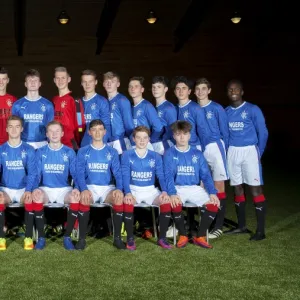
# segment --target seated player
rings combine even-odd
[[[70,204],[67,219],[67,226],[64,238],[64,247],[68,250],[75,250],[70,236],[76,220],[79,206],[80,194],[79,190],[77,188],[73,189],[70,185],[69,180],[69,174],[73,178],[76,188],[76,175],[75,171],[76,163],[76,155],[73,149],[62,144],[61,140],[64,134],[62,124],[57,121],[52,121],[47,124],[46,130],[46,134],[49,140],[49,144],[42,147],[37,150],[36,157],[37,162],[38,178],[36,182],[36,190],[35,188],[32,195],[33,201],[33,205],[35,213],[35,222],[38,232],[38,240],[35,249],[42,250],[45,246],[44,219],[44,204],[49,203],[53,203]]]
[[[79,226],[79,240],[75,247],[78,250],[83,250],[86,245],[85,241],[89,219],[90,205],[95,202],[112,204],[113,208],[114,238],[114,246],[120,249],[127,249],[121,238],[121,229],[123,218],[123,193],[122,174],[117,150],[107,145],[102,141],[106,133],[103,121],[95,119],[89,123],[89,134],[92,139],[92,144],[86,146],[78,150],[76,169],[78,186],[81,192],[81,196],[78,214]],[[116,186],[111,185],[113,176],[116,182]]]
[[[178,214],[174,219],[176,225],[180,235],[177,247],[183,247],[188,243],[188,239],[184,225],[184,220],[181,213],[183,204],[190,202],[198,206],[203,207],[200,225],[197,234],[193,239],[194,244],[206,248],[212,248],[206,238],[206,232],[217,214],[220,201],[216,195],[217,191],[215,188],[208,165],[201,151],[196,148],[189,145],[189,141],[191,137],[191,133],[192,125],[186,121],[176,121],[172,126],[173,136],[176,142],[176,146],[172,147],[165,152],[164,157],[164,163],[167,191],[170,196],[171,205],[174,211]],[[202,180],[204,188],[199,185]]]
[[[6,242],[3,230],[5,218],[4,213],[6,205],[13,202],[24,203],[25,211],[25,223],[26,227],[24,243],[24,250],[32,250],[34,247],[32,238],[33,232],[33,225],[34,217],[32,199],[32,191],[34,183],[36,179],[36,169],[35,152],[33,147],[21,141],[21,134],[23,130],[23,126],[22,119],[13,115],[8,118],[7,125],[8,141],[0,146],[0,166],[1,170],[0,193],[0,250],[6,250]]]
[[[160,206],[160,236],[158,241],[158,245],[169,250],[171,248],[166,239],[166,230],[167,232],[170,217],[171,207],[168,194],[166,192],[165,180],[164,175],[162,159],[158,153],[147,149],[150,138],[150,130],[144,126],[137,126],[133,132],[133,139],[136,145],[136,149],[129,150],[123,153],[121,160],[123,181],[124,191],[125,195],[124,200],[124,221],[127,234],[127,249],[132,250],[136,249],[133,233],[133,215],[134,205],[144,202],[150,205],[154,204],[155,205]],[[162,192],[154,186],[156,176],[158,178]]]

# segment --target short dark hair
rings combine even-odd
[[[227,89],[228,89],[230,85],[235,84],[239,85],[242,91],[243,89],[243,83],[238,79],[233,79],[229,81],[227,85]]]
[[[191,132],[192,126],[189,122],[180,120],[181,121],[178,121],[174,122],[171,126],[172,132],[175,133],[181,131],[185,133],[190,132]]]
[[[106,79],[110,79],[117,78],[118,80],[119,81],[120,81],[120,77],[119,74],[115,73],[117,72],[110,71],[105,73],[104,72],[103,77],[104,82]]]
[[[186,77],[184,76],[177,76],[172,79],[172,88],[175,89],[177,84],[182,83],[183,83],[188,86],[189,89],[191,90],[193,87],[193,82]]]
[[[85,75],[90,75],[94,77],[96,81],[97,79],[97,75],[95,71],[90,69],[86,69],[81,72],[81,77]]]
[[[7,121],[6,125],[7,124],[8,127],[8,123],[11,121],[12,121],[16,120],[20,122],[22,127],[23,127],[23,119],[18,116],[14,115],[12,115],[8,117]]]
[[[160,83],[162,84],[166,87],[168,87],[169,82],[168,78],[167,78],[163,76],[156,76],[152,78],[152,84]]]
[[[61,127],[62,131],[64,131],[64,127],[63,126],[59,121],[53,120],[54,121],[50,121],[46,126],[46,131],[48,131],[49,127],[53,125],[59,125]]]
[[[89,125],[89,129],[91,129],[93,127],[100,125],[102,125],[104,128],[105,130],[105,126],[102,120],[98,119],[95,119],[91,121]]]
[[[0,74],[7,74],[8,76],[8,70],[4,67],[0,67]]]
[[[133,135],[134,139],[136,135],[138,132],[146,132],[150,138],[151,133],[150,129],[148,127],[144,126],[137,126],[133,131]]]
[[[67,73],[67,74],[70,78],[70,73],[68,71],[66,67],[62,66],[59,66],[55,68],[54,73],[54,77],[55,75],[55,73],[58,72],[63,72]]]
[[[144,79],[145,81],[144,77],[140,76],[134,76],[129,79],[129,83],[132,81],[139,81],[142,87],[144,87]]]
[[[41,78],[40,73],[37,69],[30,69],[26,71],[24,75],[25,76],[25,80],[29,77],[36,77]]]
[[[209,90],[210,88],[211,90],[211,84],[206,78],[202,77],[203,78],[198,78],[195,83],[195,87],[201,84],[205,84]]]

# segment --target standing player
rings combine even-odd
[[[103,140],[106,133],[104,123],[100,120],[94,120],[89,123],[89,133],[92,138],[92,144],[79,149],[77,157],[76,173],[80,174],[77,178],[77,182],[81,192],[81,197],[78,214],[79,220],[79,240],[75,247],[76,249],[81,250],[85,249],[86,244],[85,240],[89,218],[90,204],[98,201],[107,203],[113,205],[114,242],[114,244],[118,249],[127,249],[121,238],[121,229],[123,218],[123,193],[122,174],[118,154],[115,149],[105,144]],[[111,184],[113,175],[116,182],[116,186]]]
[[[7,125],[8,141],[0,146],[0,165],[1,171],[0,194],[0,250],[6,250],[6,243],[3,230],[4,224],[4,213],[6,205],[12,202],[24,203],[25,211],[25,223],[26,227],[24,243],[24,250],[32,250],[34,247],[32,238],[33,232],[34,215],[32,201],[32,191],[36,177],[36,170],[35,151],[31,146],[21,141],[21,134],[23,130],[22,119],[13,115],[8,118]]]
[[[120,154],[128,148],[130,148],[130,143],[129,139],[131,135],[134,128],[131,109],[131,105],[128,99],[117,91],[120,85],[120,78],[118,74],[113,72],[108,72],[104,74],[103,81],[103,86],[107,92],[109,103],[110,110],[111,130],[111,136],[109,140],[110,141],[109,145],[110,145],[117,150],[119,154]]]
[[[106,129],[106,134],[104,137],[105,144],[109,139],[111,135],[110,115],[109,110],[109,104],[106,98],[103,97],[96,93],[95,89],[98,82],[96,73],[92,70],[84,70],[81,75],[81,84],[84,89],[85,95],[82,99],[82,103],[84,114],[83,127],[85,127],[85,130],[83,138],[81,142],[81,147],[88,145],[92,142],[91,136],[89,134],[89,124],[92,120],[99,119],[103,122]]]
[[[57,88],[59,94],[52,99],[54,105],[54,109],[55,113],[54,119],[62,124],[64,129],[64,134],[62,137],[61,142],[65,145],[76,150],[78,149],[79,141],[78,127],[75,101],[71,94],[68,85],[71,81],[70,75],[65,67],[61,66],[56,68],[54,74],[54,82]]]
[[[25,86],[27,89],[27,95],[20,99],[15,102],[12,108],[12,114],[18,116],[24,120],[24,129],[22,133],[22,140],[33,146],[36,149],[41,147],[47,144],[46,130],[46,126],[49,122],[53,120],[54,116],[54,110],[53,105],[50,101],[43,97],[39,95],[39,89],[41,85],[40,76],[40,72],[34,69],[29,69],[25,74]]]
[[[163,126],[163,130],[162,139],[164,150],[167,150],[171,146],[173,146],[175,142],[173,136],[171,128],[171,124],[177,121],[177,112],[175,106],[170,102],[166,100],[166,93],[168,90],[168,78],[161,76],[155,76],[152,80],[152,93],[156,101],[156,109],[159,117]]]
[[[216,194],[217,190],[215,188],[208,165],[202,153],[195,147],[190,147],[189,142],[191,135],[192,125],[186,121],[178,121],[172,125],[176,146],[168,149],[164,155],[164,161],[165,175],[168,193],[171,199],[171,204],[174,212],[178,214],[174,219],[176,225],[181,236],[176,247],[183,247],[187,244],[188,240],[184,226],[184,221],[182,215],[182,204],[188,201],[203,207],[200,225],[197,234],[193,239],[194,244],[206,248],[212,248],[206,238],[206,232],[217,214],[218,208],[220,202]],[[202,180],[204,188],[199,185]]]
[[[178,100],[178,120],[182,120],[187,121],[192,125],[191,132],[191,138],[189,143],[191,146],[195,146],[200,150],[205,151],[205,142],[204,137],[208,135],[208,131],[204,111],[198,104],[189,99],[191,92],[192,88],[192,84],[187,78],[183,76],[179,76],[173,80],[174,92]]]
[[[204,156],[207,161],[211,171],[215,186],[218,191],[217,195],[220,201],[220,210],[217,215],[215,225],[208,238],[217,238],[221,236],[223,232],[222,230],[226,211],[226,200],[225,185],[224,181],[228,179],[226,163],[226,152],[228,148],[228,144],[229,132],[226,112],[221,105],[213,101],[209,100],[209,95],[211,91],[211,83],[205,78],[201,78],[196,81],[195,88],[195,93],[198,102],[204,111],[208,128],[208,135],[204,137],[206,146],[204,153]]]
[[[265,226],[266,204],[262,188],[263,183],[261,165],[261,158],[265,149],[268,137],[268,130],[267,130],[264,117],[259,107],[243,100],[242,97],[244,93],[242,83],[238,80],[231,80],[227,87],[227,94],[230,100],[230,106],[225,109],[228,117],[229,127],[229,146],[227,159],[228,163],[228,168],[230,183],[234,187],[235,197],[235,204],[238,220],[238,228],[226,232],[232,234],[243,233],[247,233],[245,211],[245,197],[243,184],[249,185],[256,211],[257,223],[257,228],[256,233],[249,239],[255,241],[265,239]]]
[[[125,195],[124,200],[124,221],[127,234],[127,249],[132,250],[136,249],[133,233],[133,215],[134,205],[145,201],[149,206],[153,204],[160,207],[160,236],[158,241],[158,245],[169,250],[171,247],[166,239],[166,234],[170,218],[171,206],[166,189],[163,166],[162,159],[158,153],[147,149],[150,138],[150,130],[144,126],[137,126],[133,132],[133,139],[137,148],[124,152],[122,156],[122,171],[124,191]],[[156,177],[158,178],[162,192],[161,192],[154,186]]]
[[[69,182],[69,176],[70,174],[76,185],[76,155],[74,151],[61,143],[62,138],[64,134],[62,124],[57,121],[52,121],[47,124],[47,136],[49,140],[49,144],[38,149],[36,154],[38,179],[37,178],[35,189],[32,194],[34,211],[35,211],[35,222],[38,232],[38,240],[34,249],[41,250],[45,247],[44,218],[44,204],[49,203],[53,203],[70,204],[67,219],[67,226],[64,238],[64,247],[68,250],[75,250],[70,236],[75,222],[77,218],[80,196],[78,188],[72,189]]]
[[[140,126],[145,126],[150,129],[152,133],[150,138],[150,142],[152,146],[148,145],[151,149],[155,143],[159,143],[163,127],[155,109],[151,103],[143,98],[144,86],[143,87],[144,77],[132,77],[129,82],[129,86],[128,91],[133,100],[134,105],[132,109],[132,112],[134,124],[135,127]],[[160,148],[157,148],[156,151],[160,152]]]
[[[8,136],[6,130],[7,120],[8,118],[11,114],[11,109],[14,102],[16,101],[16,97],[13,96],[7,93],[7,86],[9,82],[8,72],[5,68],[1,67],[0,68],[0,145],[6,142],[8,138]]]

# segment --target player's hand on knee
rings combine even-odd
[[[21,202],[27,204],[32,203],[32,193],[28,191],[27,191],[22,195],[21,200]]]
[[[211,194],[209,195],[210,199],[206,204],[210,204],[215,205],[218,207],[220,207],[220,202],[218,198],[215,194]]]
[[[35,189],[32,193],[32,201],[35,202],[39,202],[39,201],[41,198],[42,193],[40,189]]]
[[[81,192],[80,197],[80,202],[84,205],[90,205],[91,203],[92,197],[92,193],[88,190],[83,190],[85,191]]]
[[[133,205],[135,204],[135,200],[134,196],[130,193],[129,193],[125,195],[124,200],[124,204]]]
[[[182,202],[179,196],[177,195],[172,195],[170,196],[170,200],[171,206],[172,208],[177,207],[177,206],[182,204]]]
[[[165,204],[170,202],[170,198],[168,194],[167,193],[163,191],[160,195],[159,198],[160,204]]]
[[[124,196],[122,191],[117,189],[112,192],[113,199],[115,203],[120,205],[124,202],[123,201]]]
[[[4,204],[4,193],[2,192],[0,192],[0,204]]]
[[[81,201],[80,200],[80,191],[77,189],[73,189],[71,193],[71,197],[72,196],[74,201],[77,202]]]

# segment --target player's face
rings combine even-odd
[[[35,76],[28,76],[25,80],[25,87],[26,87],[28,91],[38,91],[41,85],[41,82],[39,77]]]
[[[103,140],[103,138],[106,133],[106,131],[103,125],[96,125],[89,129],[89,133],[93,140],[94,141],[98,141],[98,142]]]
[[[63,89],[67,88],[70,81],[71,81],[71,77],[66,73],[68,72],[56,72],[55,75],[54,79],[54,83],[55,83],[58,89]]]
[[[191,135],[190,132],[188,132],[178,131],[174,133],[173,136],[176,142],[176,145],[179,146],[183,147],[188,145]]]
[[[118,79],[118,78],[115,77],[110,79],[105,79],[103,83],[103,87],[104,87],[107,93],[112,93],[116,92],[120,85],[120,83]]]
[[[188,100],[190,95],[191,91],[188,86],[184,83],[178,83],[175,88],[175,94],[179,101],[180,100]]]
[[[141,84],[138,80],[133,80],[129,82],[129,84],[128,91],[131,97],[134,98],[141,97],[144,91],[144,89]]]
[[[95,91],[97,83],[97,81],[93,75],[83,75],[81,78],[81,84],[83,88],[86,93],[90,93]]]
[[[154,98],[158,99],[161,98],[165,98],[165,95],[168,89],[164,84],[160,83],[154,83],[156,84],[152,84],[152,93],[154,97]]]
[[[136,142],[136,148],[139,149],[143,149],[147,148],[147,146],[149,142],[150,139],[148,133],[144,132],[137,132],[135,135],[134,139],[133,137],[135,144]]]
[[[18,120],[10,120],[7,125],[7,126],[6,130],[9,136],[9,138],[19,138],[21,135],[22,130],[23,132],[23,128],[21,122]]]
[[[64,133],[60,125],[55,124],[48,127],[46,135],[51,143],[60,143],[62,136],[63,138]]]
[[[243,91],[240,85],[236,83],[231,83],[227,90],[227,94],[230,100],[233,102],[242,101]]]
[[[9,83],[9,79],[7,74],[0,74],[0,91],[6,91],[7,84]]]
[[[208,99],[208,95],[210,94],[211,90],[210,88],[209,90],[206,84],[200,84],[195,87],[195,94],[198,100],[204,100]]]

